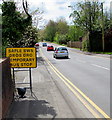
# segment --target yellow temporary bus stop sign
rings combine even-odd
[[[6,48],[6,57],[10,57],[10,61],[12,69],[13,68],[33,68],[37,67],[36,54],[36,48]]]

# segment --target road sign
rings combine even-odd
[[[36,48],[6,48],[6,57],[10,57],[10,61],[12,69],[13,68],[35,68],[37,66],[36,55]]]

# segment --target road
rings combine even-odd
[[[32,68],[32,91],[33,91],[32,95],[30,89],[27,89],[26,93],[24,98],[19,98],[17,92],[15,92],[15,99],[11,105],[11,106],[6,117],[6,118],[15,119],[13,120],[25,118],[31,119],[36,118],[34,119],[45,118],[53,119],[61,118],[59,119],[66,118],[100,118],[104,117],[101,115],[96,111],[91,113],[87,108],[88,107],[92,110],[89,104],[79,96],[78,98],[74,95],[70,89],[68,89],[68,83],[64,81],[65,77],[63,80],[62,76],[54,72],[55,71],[50,69],[53,68],[50,66],[44,56],[42,55],[41,50],[40,50],[37,55],[37,61],[38,63],[36,68]],[[25,83],[29,83],[29,75],[27,70],[29,69],[25,68],[20,68],[22,69],[15,68],[15,83],[16,88],[21,87],[29,87],[29,84],[25,84]],[[79,94],[73,90],[76,95]],[[86,105],[86,107],[84,105],[85,103]],[[97,115],[98,113],[98,117]]]
[[[75,52],[75,50],[71,48],[68,48],[69,52],[69,59],[57,59],[53,58],[53,51],[48,51],[47,52],[46,47],[41,47],[42,52],[44,56],[49,60],[52,65],[56,67],[59,71],[61,73],[72,83],[76,86],[100,108],[107,114],[110,115],[110,59],[93,55],[88,55],[82,54]]]
[[[15,118],[13,119],[22,118],[52,118],[50,119],[61,118],[109,118],[110,110],[110,62],[109,58],[100,57],[92,55],[87,55],[79,53],[78,54],[76,49],[69,48],[69,54],[70,58],[68,59],[57,59],[53,58],[53,51],[47,51],[45,47],[40,46],[40,47],[37,53],[37,66],[36,68],[32,68],[32,89],[33,93],[31,94],[30,88],[29,90],[28,88],[24,98],[19,98],[17,92],[15,92],[15,99],[8,112],[6,118]],[[28,72],[26,68],[22,69],[15,68],[15,87],[26,87],[26,88],[30,87],[28,83],[29,83],[29,76]]]

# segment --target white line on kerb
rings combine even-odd
[[[102,68],[107,70],[111,70],[110,69],[105,67],[94,64],[91,64],[91,65]]]

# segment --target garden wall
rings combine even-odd
[[[2,93],[2,98],[0,98],[0,102],[2,102],[2,118],[4,118],[9,108],[9,107],[11,104],[13,100],[14,94],[14,81],[12,80],[11,73],[10,62],[9,58],[5,58],[5,59],[0,60],[0,70],[2,70],[2,78],[1,76],[2,80],[1,79],[2,86],[2,91],[1,95]]]

